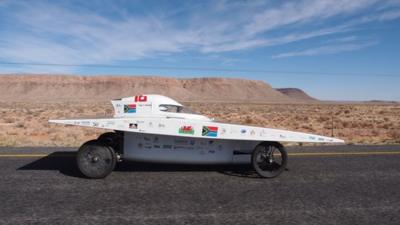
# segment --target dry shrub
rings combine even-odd
[[[331,117],[327,116],[321,116],[317,119],[318,120],[316,121],[321,123],[326,121],[331,120]]]
[[[359,127],[365,129],[369,128],[373,128],[374,124],[373,126],[372,122],[360,122],[359,125]]]
[[[3,121],[6,123],[15,123],[16,121],[16,119],[14,118],[6,117],[8,118],[4,118]]]
[[[378,136],[380,134],[379,130],[375,129],[373,129],[372,128],[371,133],[373,136]]]
[[[393,130],[389,132],[389,137],[393,139],[398,142],[400,141],[400,130]]]
[[[14,127],[19,128],[24,128],[25,127],[23,123],[20,122],[14,125],[16,126]]]
[[[325,123],[323,126],[324,129],[328,129],[331,130],[332,128],[332,124],[330,123]],[[335,127],[334,126],[334,128],[335,128]]]
[[[341,121],[341,124],[343,128],[350,128],[352,124],[348,121]]]
[[[247,116],[245,120],[245,123],[248,124],[252,124],[254,122],[252,118],[249,116]]]
[[[305,124],[301,126],[301,128],[307,130],[312,131],[315,129],[311,128],[313,127],[308,124]]]

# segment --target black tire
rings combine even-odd
[[[116,152],[121,153],[122,146],[122,142],[120,137],[117,133],[111,132],[107,132],[102,134],[96,139],[99,141],[103,143],[108,146],[112,147]]]
[[[89,178],[99,179],[103,178],[110,174],[113,170],[115,166],[117,159],[116,155],[113,149],[110,147],[97,140],[92,140],[85,143],[79,148],[76,159],[77,165],[81,173],[85,176]]]
[[[287,164],[287,157],[288,159],[287,153],[284,147],[278,143],[272,142],[270,143],[262,143],[256,146],[252,154],[252,165],[258,175],[264,178],[271,178],[276,177],[282,173],[285,169]]]

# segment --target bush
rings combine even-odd
[[[253,123],[253,119],[249,116],[247,116],[245,120],[246,125],[247,124],[249,124]]]
[[[391,138],[396,141],[400,141],[400,130],[393,130],[389,132],[389,134],[390,138]]]
[[[16,124],[15,127],[18,128],[24,128],[25,127],[23,123],[20,122]]]
[[[7,123],[14,123],[16,120],[13,118],[4,118],[4,122]]]

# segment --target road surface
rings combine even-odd
[[[93,180],[82,178],[75,166],[74,159],[75,149],[67,148],[0,148],[0,224],[163,224],[298,224],[400,224],[400,146],[326,146],[324,147],[295,147],[289,148],[288,170],[275,179],[258,179],[249,166],[194,166],[123,163],[110,176],[102,180]]]

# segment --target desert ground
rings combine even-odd
[[[349,144],[389,144],[400,143],[400,104],[394,104],[263,104],[229,103],[197,103],[191,102],[186,104],[195,111],[206,115],[218,121],[300,131],[331,136],[332,130],[335,137],[342,138]],[[47,123],[48,119],[65,118],[112,117],[113,111],[110,102],[82,103],[21,103],[2,102],[0,106],[0,146],[63,146],[76,147],[106,131],[97,129],[66,126]]]

